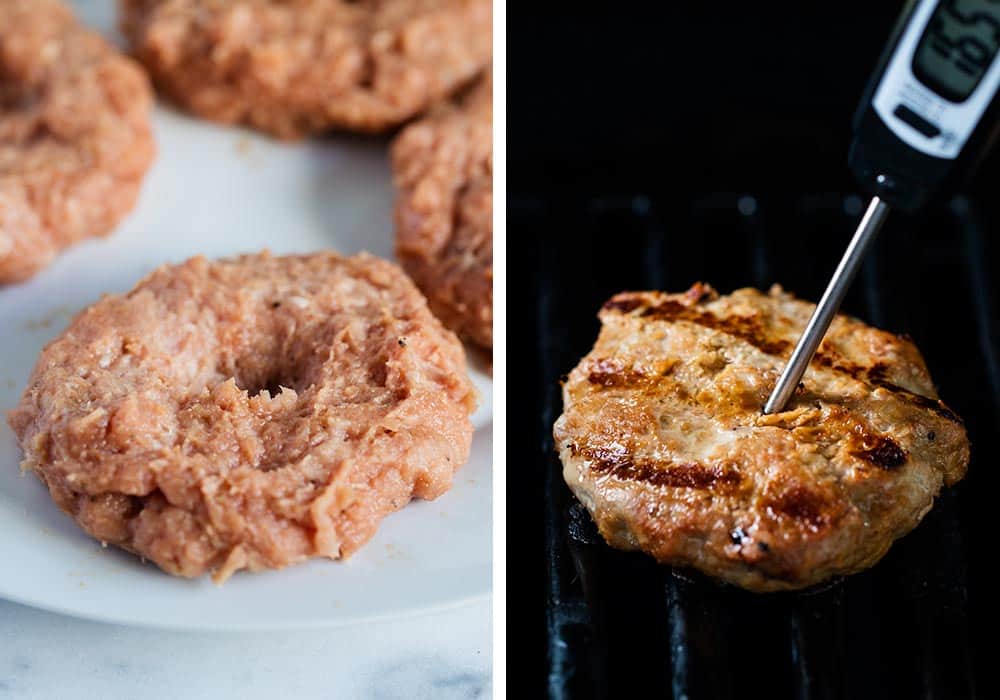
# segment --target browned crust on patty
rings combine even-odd
[[[124,30],[141,61],[148,67],[160,91],[201,117],[225,123],[244,123],[281,138],[291,139],[335,128],[364,132],[381,132],[404,122],[462,86],[482,70],[492,57],[490,0],[246,0],[236,3],[225,0],[122,0]]]
[[[603,329],[593,349],[572,372],[563,386],[564,412],[553,429],[566,481],[591,512],[603,536],[615,547],[645,551],[664,563],[693,568],[756,592],[800,588],[871,566],[883,556],[894,540],[912,530],[931,507],[940,489],[961,479],[968,465],[969,445],[961,420],[939,400],[923,360],[912,341],[838,315],[792,400],[783,412],[765,417],[762,407],[813,307],[774,287],[769,295],[748,288],[721,297],[710,287],[699,283],[683,294],[627,291],[608,300],[600,314]]]
[[[457,103],[442,106],[436,113],[406,128],[393,144],[392,154],[395,180],[399,191],[395,213],[397,232],[396,252],[404,267],[427,296],[433,310],[444,323],[468,340],[489,351],[492,347],[492,232],[492,75],[488,73],[474,88]]]
[[[61,250],[85,238],[108,234],[134,206],[144,174],[152,162],[155,150],[149,115],[153,96],[144,72],[131,60],[119,54],[99,36],[80,25],[64,5],[54,0],[5,0],[0,3],[0,284],[25,280],[47,265]]]
[[[415,498],[434,498],[448,490],[454,471],[468,459],[474,393],[465,373],[462,346],[430,313],[422,296],[397,266],[364,254],[346,258],[328,252],[276,258],[263,254],[213,262],[200,258],[157,269],[127,294],[107,296],[83,312],[42,353],[19,405],[8,417],[24,453],[23,466],[44,481],[56,503],[92,536],[146,557],[171,574],[192,577],[211,571],[223,578],[236,569],[278,568],[313,557],[346,557],[372,537],[381,519]]]

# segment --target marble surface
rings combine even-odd
[[[491,696],[491,658],[490,601],[485,601],[439,614],[353,628],[261,633],[191,633],[142,629],[84,621],[0,601],[0,699],[94,698],[142,698],[148,700],[187,698],[239,699],[322,698],[472,700]]]

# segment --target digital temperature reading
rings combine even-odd
[[[990,65],[1000,46],[1000,0],[942,0],[929,22],[914,55],[913,72],[918,79],[947,100],[958,103],[968,98]]]

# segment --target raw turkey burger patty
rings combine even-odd
[[[493,254],[492,199],[493,180],[492,137],[492,75],[488,73],[458,103],[443,105],[435,113],[405,129],[392,145],[394,177],[399,191],[395,212],[397,228],[396,252],[404,267],[427,296],[432,309],[447,326],[482,348],[492,349]]]
[[[373,535],[381,519],[413,498],[434,498],[449,489],[453,472],[467,460],[472,432],[469,417],[474,401],[459,341],[430,314],[423,297],[395,265],[364,254],[349,258],[319,253],[295,257],[248,256],[214,262],[199,258],[159,268],[127,294],[107,296],[80,314],[63,334],[44,349],[19,406],[8,417],[26,457],[22,466],[40,476],[58,505],[92,536],[140,554],[171,574],[193,577],[212,570],[220,580],[239,569],[278,568],[318,556],[335,558],[351,554]]]
[[[615,295],[599,313],[603,328],[593,349],[571,373],[564,387],[564,413],[555,424],[555,438],[568,484],[593,515],[603,536],[615,547],[647,551],[661,562],[694,568],[753,591],[801,588],[874,565],[897,538],[912,530],[931,507],[942,485],[951,485],[965,475],[970,446],[960,419],[939,401],[922,357],[910,341],[838,315],[797,391],[783,412],[766,416],[760,411],[813,307],[776,288],[766,295],[748,288],[720,298],[709,286],[697,285],[686,293],[634,292]]]
[[[384,131],[406,121],[469,81],[486,66],[492,56],[491,3],[485,0],[243,0],[122,0],[124,29],[140,59],[150,71],[157,85],[174,99],[202,117],[227,123],[245,123],[285,139],[337,128],[366,132]]]
[[[108,234],[132,208],[155,150],[150,123],[152,91],[143,71],[131,60],[118,53],[99,36],[80,25],[64,5],[54,0],[0,0],[0,284],[27,279],[52,261],[61,250],[85,238]]]

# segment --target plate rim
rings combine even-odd
[[[491,587],[480,592],[427,604],[419,607],[403,607],[381,612],[341,618],[322,617],[311,620],[302,618],[283,622],[275,620],[271,621],[248,618],[246,622],[236,622],[199,625],[190,623],[190,618],[179,618],[176,624],[167,619],[104,614],[70,606],[54,605],[25,596],[11,595],[5,590],[0,590],[0,600],[49,613],[91,622],[142,629],[208,632],[267,632],[346,628],[369,624],[381,624],[389,622],[431,616],[470,606],[482,601],[488,601],[492,596]]]

